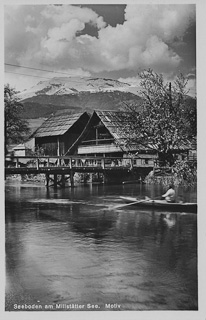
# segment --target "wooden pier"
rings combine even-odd
[[[45,174],[45,184],[47,187],[52,186],[57,187],[57,185],[64,187],[67,180],[69,180],[72,187],[74,186],[74,175],[76,172],[81,173],[102,173],[104,176],[116,172],[117,174],[121,174],[129,172],[134,172],[140,169],[152,170],[156,161],[146,158],[136,158],[96,157],[63,156],[25,156],[15,156],[10,159],[10,161],[7,159],[5,167],[5,175],[20,174]]]

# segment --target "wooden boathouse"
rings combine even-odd
[[[128,144],[128,133],[125,131],[129,124],[131,114],[130,112],[116,111],[109,111],[95,110],[82,133],[68,151],[69,154],[76,154],[83,157],[100,157],[105,158],[106,162],[110,162],[109,158],[113,158],[111,165],[115,167],[127,166],[130,166],[130,160],[131,158],[136,169],[131,172],[122,172],[121,179],[126,180],[141,179],[151,171],[155,164],[157,158],[157,154],[149,149],[140,144]],[[108,179],[111,181],[119,181],[121,176],[116,173],[118,172],[112,171]]]
[[[128,144],[129,133],[126,131],[126,127],[128,127],[128,123],[130,119],[130,112],[114,111],[105,111],[95,110],[82,133],[70,148],[66,154],[76,154],[84,156],[111,157],[116,157],[121,158],[134,156],[138,159],[140,159],[139,163],[141,162],[141,158],[147,159],[147,163],[153,165],[154,161],[157,157],[156,153],[152,151],[149,147],[147,148],[139,143],[132,144]]]
[[[157,153],[139,143],[128,144],[128,137],[129,131],[127,129],[130,118],[129,112],[113,111],[103,111],[95,110],[91,116],[86,112],[75,114],[71,114],[66,110],[59,111],[47,119],[32,135],[35,140],[35,146],[42,149],[44,153],[32,157],[28,157],[27,167],[22,168],[21,163],[25,157],[15,157],[16,167],[5,168],[5,174],[11,174],[18,173],[23,174],[36,173],[44,173],[46,178],[46,185],[65,186],[65,181],[69,179],[72,187],[74,184],[74,174],[77,173],[96,175],[105,183],[112,182],[118,183],[123,181],[144,179],[147,174],[158,166],[158,158]],[[182,156],[187,156],[189,147],[185,145],[182,150],[175,150]]]
[[[56,186],[58,184],[64,186],[65,182],[65,176],[67,176],[73,186],[74,176],[75,172],[87,174],[105,183],[109,183],[113,182],[117,183],[126,180],[131,180],[142,178],[152,170],[154,166],[156,158],[156,154],[150,152],[140,145],[130,146],[126,143],[125,128],[127,118],[125,113],[114,111],[94,111],[91,117],[86,113],[72,115],[65,112],[58,112],[43,123],[34,133],[35,143],[36,147],[43,149],[44,153],[32,159],[32,156],[28,161],[27,169],[18,167],[22,161],[21,157],[16,158],[16,168],[7,168],[6,173],[13,173],[17,172],[26,173],[44,173],[46,178],[46,185],[52,184]],[[58,182],[57,174],[60,178]]]
[[[87,112],[71,114],[67,109],[65,110],[59,110],[54,114],[53,114],[32,134],[31,138],[35,138],[35,145],[36,149],[41,149],[44,155],[55,156],[59,156],[64,155],[81,134],[86,125],[90,118],[89,114]]]

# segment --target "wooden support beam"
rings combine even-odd
[[[130,161],[130,165],[131,169],[133,169],[134,163],[133,159],[131,157]]]
[[[65,175],[62,174],[61,177],[61,187],[64,188],[65,188],[65,184],[66,180],[65,179]]]
[[[72,167],[72,158],[70,158],[69,161],[69,166],[71,170]]]
[[[105,158],[101,159],[101,165],[104,170],[105,168],[105,159],[103,159]]]
[[[55,177],[50,176],[50,174],[46,173],[45,176],[45,185],[47,188],[50,187],[55,187],[60,186],[61,188],[65,188],[66,181],[69,179],[71,179],[70,175],[66,177],[65,178],[65,174],[63,174],[62,173],[61,178],[62,179],[58,180],[58,175],[56,174],[52,175]],[[71,184],[72,186],[74,185],[72,184]]]
[[[48,187],[49,187],[49,183],[50,179],[49,174],[45,174],[45,186]]]
[[[39,170],[39,158],[37,158],[37,170]]]
[[[108,181],[108,177],[106,172],[104,170],[103,175],[103,182],[105,185]]]
[[[60,141],[58,136],[57,138],[57,154],[58,158],[60,156]],[[57,166],[58,166],[62,165],[60,163],[60,158],[57,159]]]
[[[54,188],[57,188],[57,174],[54,174]]]
[[[59,137],[57,137],[57,156],[60,156],[60,144]]]
[[[96,128],[96,145],[98,145],[98,128]]]
[[[71,187],[74,187],[74,174],[73,170],[71,170],[70,175],[70,179]]]

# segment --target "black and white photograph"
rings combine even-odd
[[[143,318],[146,311],[149,319],[165,319],[166,314],[154,317],[152,311],[171,312],[171,319],[191,319],[206,319],[206,314],[202,312],[202,290],[205,277],[201,280],[203,259],[200,242],[206,238],[201,236],[201,211],[199,206],[198,149],[198,117],[201,103],[197,88],[197,41],[198,3],[188,1],[183,3],[125,1],[113,2],[73,1],[48,3],[34,2],[22,3],[16,2],[3,3],[4,80],[4,141],[2,145],[4,164],[4,251],[5,284],[4,293],[4,318],[31,315],[38,317],[64,316],[66,320],[78,315],[89,319],[109,316]]]

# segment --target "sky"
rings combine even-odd
[[[155,4],[133,4],[129,3],[124,5],[120,4],[61,5],[4,5],[4,38],[5,60],[5,83],[9,83],[14,88],[19,91],[29,88],[41,81],[54,77],[76,76],[87,77],[101,77],[115,79],[138,86],[139,82],[138,73],[142,70],[150,68],[164,76],[166,80],[172,81],[180,71],[188,78],[188,89],[190,89],[190,95],[195,95],[196,91],[196,9],[194,4],[159,5]]]

